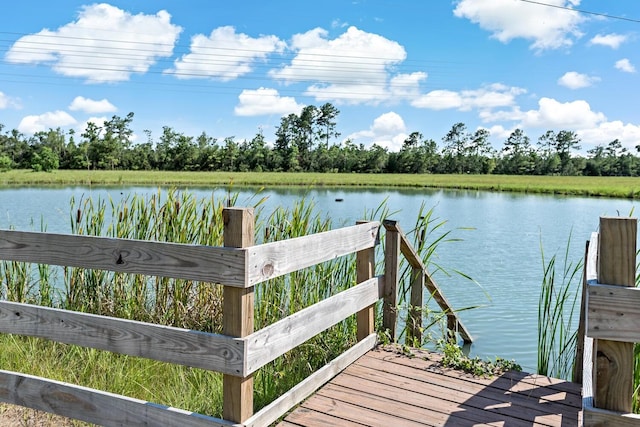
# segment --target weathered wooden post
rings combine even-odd
[[[412,266],[411,279],[411,287],[410,306],[408,312],[408,337],[412,342],[416,342],[420,348],[422,339],[422,323],[423,315],[422,311],[423,299],[423,290],[425,286],[425,273],[423,269],[416,266]]]
[[[223,333],[229,336],[244,337],[252,333],[254,328],[254,287],[243,288],[224,286],[223,305]],[[230,375],[223,375],[223,418],[241,424],[253,414],[253,374],[243,378]],[[223,212],[224,230],[224,246],[242,248],[254,245],[254,229],[255,225],[254,212],[252,208],[225,208]]]
[[[356,252],[356,278],[357,284],[374,277],[375,272],[375,247]],[[357,321],[357,340],[360,341],[367,337],[375,331],[375,305],[372,305],[358,312],[356,317]],[[358,221],[357,224],[365,223],[368,221]]]
[[[593,373],[594,393],[594,407],[627,413],[632,411],[633,376],[634,352],[632,343],[596,339],[594,343],[593,354],[595,358],[595,368]],[[600,222],[600,230],[598,250],[598,283],[602,284],[624,286],[630,287],[635,286],[637,219],[633,218],[609,217],[601,217]]]
[[[395,340],[397,316],[397,286],[399,278],[400,236],[396,221],[389,220],[385,220],[384,225],[386,230],[385,245],[385,275],[383,311],[383,329],[389,331],[391,340]]]

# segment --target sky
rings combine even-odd
[[[157,141],[164,126],[193,137],[205,132],[216,138],[252,139],[259,131],[272,143],[282,116],[300,112],[303,106],[330,103],[338,108],[336,144],[348,140],[368,147],[374,143],[396,152],[410,133],[418,132],[442,146],[442,139],[455,123],[463,122],[469,131],[488,128],[492,145],[499,150],[512,131],[520,127],[534,142],[548,130],[571,130],[581,139],[581,152],[617,139],[634,154],[640,142],[640,3],[636,0],[597,1],[593,0],[385,0],[263,1],[174,0],[89,2],[72,0],[43,1],[23,0],[4,3],[0,17],[0,123],[5,133],[15,128],[27,137],[54,127],[81,133],[89,120],[100,125],[113,116],[134,113],[133,128],[135,141],[146,142],[148,133]]]

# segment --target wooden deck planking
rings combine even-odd
[[[440,366],[440,355],[416,349],[412,358],[395,352],[375,349],[362,357],[303,403],[280,423],[278,427],[359,426],[493,426],[526,427],[536,426],[563,427],[580,425],[581,419],[581,386],[565,381],[532,374],[511,372],[492,378],[476,377]]]

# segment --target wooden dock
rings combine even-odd
[[[378,348],[367,353],[304,402],[280,423],[278,427],[355,426],[494,426],[517,427],[546,426],[581,426],[581,385],[533,374],[509,372],[497,377],[483,378],[444,368],[439,363],[441,355],[419,350],[413,350],[413,357]]]

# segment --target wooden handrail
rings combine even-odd
[[[458,332],[465,343],[471,343],[473,340],[471,335],[458,317],[456,312],[441,291],[439,287],[428,271],[426,267],[405,234],[401,229],[397,221],[389,220],[385,220],[383,224],[387,232],[392,231],[398,233],[400,237],[400,251],[412,268],[412,278],[413,276],[411,307],[422,307],[422,286],[426,287],[429,293],[446,315],[448,320],[447,325],[448,329],[453,332]],[[415,279],[418,275],[422,276],[423,280]],[[414,330],[414,336],[418,332]],[[412,320],[415,323],[417,319]]]
[[[246,355],[246,342],[242,339],[226,336],[111,317],[4,301],[0,301],[0,333],[38,337],[60,342],[177,364],[216,371],[242,377]]]
[[[246,250],[241,249],[125,239],[77,235],[0,230],[0,260],[15,261],[76,267],[126,273],[149,275],[217,283],[223,283],[228,286],[245,287]]]

